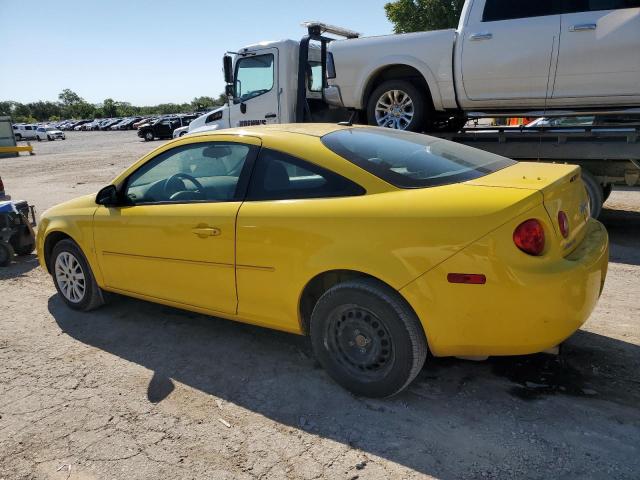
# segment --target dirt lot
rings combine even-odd
[[[640,192],[614,191],[602,217],[612,241],[610,273],[600,303],[586,326],[567,342],[560,360],[545,355],[496,359],[477,363],[454,359],[429,360],[413,386],[392,400],[374,401],[354,397],[332,383],[313,359],[306,339],[194,314],[116,296],[107,307],[90,314],[78,314],[64,307],[50,279],[30,256],[0,271],[0,479],[206,479],[301,478],[372,479],[395,478],[640,478]],[[0,173],[12,197],[29,199],[42,211],[55,203],[98,189],[131,162],[157,144],[141,143],[133,132],[70,133],[65,141],[35,143],[37,156],[0,160]]]

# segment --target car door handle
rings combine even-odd
[[[221,230],[217,228],[213,227],[197,227],[192,229],[192,233],[196,235],[201,238],[204,238],[212,236],[218,236],[221,234]]]
[[[492,33],[488,32],[483,32],[479,33],[471,34],[469,38],[470,38],[471,41],[475,41],[488,40],[493,38]]]
[[[274,113],[269,113],[265,115],[265,119],[274,118],[275,118],[278,116]]]
[[[569,30],[571,32],[578,32],[585,31],[596,30],[598,24],[594,23],[588,23],[586,24],[577,24],[570,27]]]

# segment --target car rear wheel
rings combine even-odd
[[[17,141],[21,141],[22,139],[22,135],[18,133],[16,135],[15,133],[15,138]]]
[[[97,308],[104,303],[103,295],[81,250],[76,243],[71,240],[62,240],[54,246],[51,259],[51,270],[56,288],[65,303],[71,308],[76,310],[87,311]]]
[[[311,340],[316,357],[332,378],[343,387],[358,395],[370,397],[387,397],[399,393],[414,379],[424,364],[427,353],[427,344],[423,329],[417,317],[405,301],[392,289],[372,279],[363,279],[341,283],[327,290],[318,301],[312,313],[310,328]]]
[[[383,83],[375,89],[369,98],[367,108],[367,122],[372,125],[416,132],[424,130],[425,119],[427,112],[427,106],[425,94],[408,81],[400,80],[391,80]]]

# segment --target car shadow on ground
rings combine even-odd
[[[633,265],[640,265],[640,249],[637,248],[640,243],[640,212],[607,208],[604,208],[599,219],[606,227],[610,238],[610,261],[618,263],[623,263]]]
[[[5,267],[0,267],[0,280],[4,280],[16,278],[24,276],[27,273],[34,269],[38,266],[38,260],[36,254],[29,254],[31,255],[19,256],[15,256],[13,260]]]
[[[391,399],[375,400],[354,397],[331,381],[315,361],[306,338],[196,314],[115,295],[108,306],[91,313],[78,313],[67,308],[57,294],[49,299],[49,310],[64,333],[87,344],[154,371],[146,391],[149,402],[158,403],[170,396],[177,381],[284,424],[353,447],[426,474],[446,479],[476,476],[479,471],[490,477],[531,476],[545,478],[563,473],[572,476],[581,472],[562,471],[562,465],[545,460],[553,456],[584,460],[585,474],[636,447],[640,434],[640,376],[640,347],[580,330],[565,345],[561,357],[545,355],[499,358],[483,362],[431,358],[414,383],[403,393]],[[608,438],[607,442],[593,442],[594,435]]]

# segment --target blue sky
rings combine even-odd
[[[201,95],[216,96],[224,90],[221,69],[221,59],[225,51],[263,40],[300,39],[305,33],[299,22],[306,20],[318,20],[352,29],[368,35],[392,33],[392,26],[386,18],[383,6],[389,0],[333,0],[311,1],[294,0],[192,1],[168,0],[144,1],[84,1],[29,2],[0,0],[0,47],[1,51],[0,100],[13,100],[25,103],[36,100],[56,100],[61,89],[70,88],[91,103],[99,103],[106,98],[146,105],[168,102],[185,102]]]

